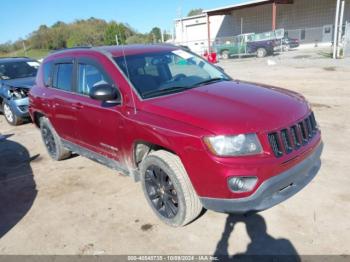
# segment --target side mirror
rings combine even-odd
[[[117,89],[117,88],[110,86],[112,85],[106,84],[102,84],[94,86],[90,89],[90,90],[89,94],[90,98],[101,101],[108,102],[120,102],[120,94]]]

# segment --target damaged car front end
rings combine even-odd
[[[12,125],[19,125],[25,120],[29,118],[28,106],[29,104],[28,96],[30,89],[34,84],[37,70],[39,64],[37,61],[26,58],[9,58],[5,60],[0,59],[0,94],[1,110],[8,123]]]
[[[21,118],[26,118],[29,116],[28,109],[28,103],[29,105],[28,99],[28,95],[30,88],[31,87],[21,87],[5,86],[4,89],[5,94],[7,91],[7,100],[8,104],[14,112],[15,114]]]

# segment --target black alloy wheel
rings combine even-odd
[[[148,197],[151,201],[154,207],[158,212],[162,216],[169,219],[173,218],[177,215],[178,211],[178,203],[179,205],[177,193],[173,184],[170,178],[165,171],[154,165],[152,165],[147,168],[145,175],[145,185]]]
[[[57,153],[55,140],[53,135],[51,131],[48,127],[44,126],[42,129],[42,136],[47,149],[51,157],[55,158]]]

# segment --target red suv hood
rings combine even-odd
[[[232,81],[228,82],[220,82],[188,90],[184,92],[156,98],[144,101],[141,109],[149,113],[156,114],[202,128],[217,134],[232,134],[268,131],[287,126],[302,118],[308,113],[309,109],[308,105],[304,98],[296,93],[278,88],[237,81]]]

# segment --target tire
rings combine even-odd
[[[7,122],[11,125],[15,126],[19,125],[23,123],[23,119],[17,116],[10,106],[9,104],[4,101],[3,100],[2,106],[2,110],[5,118]]]
[[[71,156],[71,152],[65,148],[63,146],[60,138],[54,129],[49,120],[45,117],[41,117],[40,120],[40,127],[42,138],[48,153],[53,160],[60,161],[68,158]]]
[[[292,48],[288,45],[284,45],[282,49],[283,52],[287,52]]]
[[[264,48],[258,48],[257,51],[257,56],[258,58],[262,58],[266,56],[267,54],[267,50]]]
[[[148,203],[156,215],[165,223],[171,226],[176,227],[184,226],[197,218],[203,208],[184,167],[179,157],[165,150],[151,152],[141,163],[141,178],[142,188]]]
[[[222,59],[226,60],[230,58],[230,54],[228,50],[225,50],[221,52],[221,55]]]

